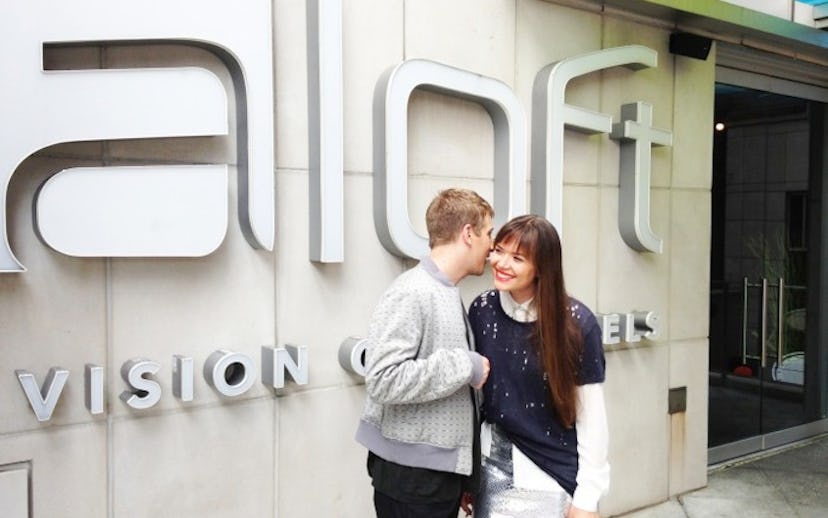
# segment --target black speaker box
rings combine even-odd
[[[669,51],[674,54],[681,55],[702,60],[706,60],[709,54],[711,48],[712,40],[709,38],[688,33],[674,33],[670,35],[669,46]]]

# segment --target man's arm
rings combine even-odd
[[[482,386],[487,374],[487,361],[480,355],[464,347],[448,348],[439,348],[423,359],[419,354],[420,347],[426,327],[425,319],[429,316],[422,311],[414,294],[403,291],[386,293],[375,312],[369,333],[366,355],[366,389],[371,398],[382,404],[418,403],[445,398],[466,385]],[[459,320],[458,325],[463,326],[463,321]],[[457,317],[463,319],[462,312]]]

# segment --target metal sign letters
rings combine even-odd
[[[272,0],[148,0],[123,4],[113,11],[110,0],[16,0],[0,2],[0,36],[11,52],[0,53],[0,69],[8,80],[0,81],[0,273],[26,271],[9,246],[6,197],[10,178],[26,158],[50,145],[76,141],[233,135],[236,139],[238,177],[238,218],[242,233],[252,247],[273,250],[275,238]],[[379,240],[390,253],[416,259],[427,252],[427,239],[415,231],[408,214],[407,109],[413,90],[420,88],[478,103],[490,115],[493,127],[494,201],[497,225],[527,212],[527,184],[531,172],[531,211],[545,216],[562,231],[564,128],[608,136],[620,144],[618,229],[627,246],[639,251],[662,253],[663,242],[650,228],[651,148],[672,145],[671,132],[653,127],[652,105],[639,101],[622,105],[620,121],[613,123],[612,116],[566,103],[566,87],[574,78],[617,66],[638,70],[657,66],[656,51],[636,44],[581,54],[541,68],[534,81],[531,128],[515,92],[502,81],[428,60],[410,59],[390,68],[377,80],[374,96],[374,223]],[[76,257],[201,257],[214,251],[222,243],[228,226],[228,164],[149,165],[65,168],[43,183],[34,201],[35,233],[53,250]],[[334,263],[344,261],[342,0],[308,0],[309,260]],[[211,71],[194,67],[69,70],[44,70],[44,49],[53,45],[171,44],[192,45],[212,52],[226,65],[233,83],[234,100]],[[253,359],[222,348],[205,359],[202,373],[207,384],[224,397],[238,397],[254,386]],[[122,365],[120,375],[127,387],[119,397],[131,409],[152,408],[161,398],[161,385],[153,378],[163,368],[155,361],[135,357]],[[261,381],[271,388],[282,388],[288,378],[299,384],[307,384],[308,360],[306,347],[262,347]],[[53,366],[40,386],[30,371],[15,372],[37,420],[49,421],[69,376],[68,370]],[[655,337],[657,320],[652,312],[601,316],[605,344]],[[172,393],[182,402],[193,401],[194,361],[190,357],[172,356]],[[104,413],[104,369],[89,363],[84,371],[85,405],[92,415]],[[344,341],[338,355],[343,369],[363,375],[364,339]],[[235,129],[228,126],[231,101],[237,118]]]
[[[9,247],[6,220],[6,194],[10,177],[27,156],[56,143],[90,140],[224,135],[228,133],[227,95],[215,75],[205,70],[196,68],[77,70],[44,71],[42,58],[45,45],[88,43],[183,43],[207,48],[223,60],[232,75],[236,92],[237,141],[239,178],[239,222],[250,245],[271,250],[274,242],[274,200],[272,38],[271,1],[259,0],[231,3],[221,0],[153,0],[124,4],[114,11],[109,0],[75,0],[68,2],[31,0],[3,2],[0,6],[0,30],[5,46],[15,51],[0,53],[0,68],[9,80],[0,82],[0,111],[4,122],[0,131],[0,272],[26,271]],[[48,200],[37,200],[39,232],[54,249],[73,255],[152,256],[201,256],[217,247],[216,235],[224,235],[225,217],[220,214],[194,222],[186,213],[201,209],[203,192],[213,192],[227,182],[212,164],[187,168],[163,167],[164,178],[189,184],[183,196],[158,200],[158,211],[164,221],[179,220],[180,230],[171,236],[129,235],[118,241],[119,234],[134,231],[135,214],[108,210],[105,233],[97,237],[95,230],[60,225],[58,220],[74,207],[87,207],[101,202],[96,193],[76,189],[76,177],[89,171],[63,170],[62,179],[51,186]],[[112,170],[111,184],[119,184],[125,190],[145,179],[141,166],[130,169]],[[194,243],[191,237],[168,247],[164,239],[190,234],[204,237]],[[226,212],[227,204],[219,203],[209,209],[217,213]],[[135,196],[151,196],[151,189],[141,189]],[[203,175],[192,170],[203,168]]]
[[[270,1],[255,0],[232,6],[221,0],[157,0],[123,6],[129,11],[107,16],[106,0],[58,1],[5,2],[0,9],[0,31],[8,45],[20,50],[0,56],[0,67],[15,80],[0,83],[4,125],[0,131],[0,273],[25,271],[7,243],[6,191],[10,177],[25,157],[52,144],[82,140],[228,135],[228,95],[211,72],[196,68],[76,70],[43,71],[43,46],[84,42],[140,44],[174,42],[205,47],[222,59],[234,80],[239,178],[239,222],[250,245],[271,250],[274,243],[274,203],[272,37]],[[35,200],[36,230],[46,244],[63,254],[84,257],[122,257],[205,256],[219,246],[226,231],[226,164],[214,165],[72,168],[62,171]],[[492,117],[494,133],[494,204],[499,224],[526,211],[528,127],[524,112],[512,89],[498,80],[426,60],[412,59],[395,66],[378,80],[375,95],[374,219],[379,240],[392,254],[417,258],[427,250],[425,238],[414,231],[407,213],[407,101],[415,88],[428,89],[480,103]],[[621,142],[619,230],[626,244],[639,251],[661,252],[662,242],[649,228],[650,149],[657,145],[672,145],[670,132],[651,128],[652,110],[646,102],[633,103],[622,108],[622,121],[613,125],[611,116],[565,103],[565,90],[571,79],[618,65],[636,70],[656,66],[656,52],[639,44],[585,53],[545,67],[536,76],[532,103],[531,166],[531,211],[547,216],[561,231],[563,178],[564,127],[590,133],[604,133]],[[311,0],[308,5],[309,26],[310,260],[324,262],[343,262],[344,234],[341,1]],[[158,196],[157,182],[180,186],[177,196]],[[77,11],[100,13],[94,17],[72,16]],[[31,120],[49,121],[38,126],[24,123]],[[88,188],[106,181],[107,189]],[[61,23],[71,17],[75,24]]]
[[[211,354],[204,363],[203,376],[208,385],[221,396],[232,398],[243,395],[254,385],[256,377],[253,359],[241,353],[220,349]],[[270,389],[283,389],[288,378],[298,385],[307,385],[309,368],[307,347],[287,345],[283,347],[262,347],[261,382]],[[158,403],[162,395],[162,387],[155,377],[162,369],[161,363],[141,358],[134,358],[125,362],[120,369],[122,379],[128,388],[122,392],[119,397],[123,403],[135,410],[149,409]],[[70,374],[68,370],[58,367],[51,367],[41,387],[33,373],[23,370],[14,371],[37,421],[50,421]],[[172,373],[173,396],[185,403],[193,401],[194,393],[194,358],[173,354]],[[104,369],[100,366],[87,364],[85,368],[84,383],[85,404],[90,414],[95,415],[104,413],[105,399]]]

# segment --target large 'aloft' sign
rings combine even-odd
[[[252,247],[272,250],[274,243],[274,148],[271,1],[177,0],[127,3],[116,13],[108,8],[109,0],[75,0],[68,2],[33,1],[4,3],[0,8],[0,30],[6,46],[17,51],[0,54],[0,69],[15,81],[0,81],[0,110],[6,123],[0,127],[0,272],[25,272],[8,244],[6,198],[9,179],[24,159],[49,145],[74,141],[228,135],[228,95],[213,73],[196,67],[142,68],[94,70],[43,70],[43,50],[50,45],[175,42],[204,47],[224,61],[232,77],[235,96],[239,224]],[[571,79],[619,65],[634,70],[657,66],[657,52],[638,44],[586,53],[543,67],[536,76],[532,104],[531,161],[527,155],[529,129],[525,113],[513,90],[498,80],[428,60],[408,60],[389,69],[377,82],[374,107],[374,221],[380,241],[392,254],[419,258],[427,249],[427,239],[414,230],[407,210],[407,103],[414,89],[427,89],[480,103],[491,116],[494,130],[494,206],[498,223],[526,212],[527,168],[532,172],[531,213],[543,214],[561,230],[563,178],[564,129],[607,134],[621,145],[619,229],[625,242],[635,250],[661,252],[662,240],[650,230],[650,158],[652,146],[671,145],[671,133],[652,127],[652,106],[640,100],[621,107],[621,120],[614,123],[611,116],[566,103],[564,94]],[[34,203],[36,232],[47,245],[64,254],[81,257],[196,257],[208,254],[220,246],[227,229],[227,164],[124,166],[66,168],[42,184]],[[310,244],[309,259],[322,262],[344,261],[341,2],[310,0],[309,7]],[[76,17],[77,12],[96,13],[88,17]],[[154,2],[164,9],[160,19]]]
[[[6,197],[11,176],[27,157],[51,145],[76,141],[229,135],[229,102],[235,105],[239,222],[243,234],[252,247],[272,250],[275,242],[273,76],[271,0],[154,0],[126,3],[113,12],[110,0],[32,1],[0,2],[0,34],[10,52],[0,53],[0,68],[11,81],[0,81],[0,208],[0,272],[24,272],[8,241]],[[532,104],[532,128],[514,91],[502,81],[428,60],[408,60],[389,68],[376,82],[374,109],[374,221],[380,243],[393,254],[415,258],[427,252],[427,239],[414,230],[407,208],[407,104],[418,87],[479,103],[492,118],[494,142],[494,207],[498,224],[529,211],[546,216],[560,231],[562,220],[564,129],[606,134],[621,144],[619,230],[626,244],[639,251],[662,252],[662,241],[650,228],[651,148],[673,143],[670,132],[652,127],[652,106],[642,100],[621,106],[621,120],[566,103],[564,94],[571,79],[619,65],[635,70],[657,66],[657,52],[644,46],[632,45],[587,53],[544,66],[535,77]],[[78,257],[199,257],[211,253],[222,243],[228,226],[228,164],[143,165],[139,166],[70,167],[45,180],[34,201],[35,229],[41,240],[57,252]],[[310,260],[322,262],[344,261],[343,130],[341,4],[340,0],[309,0],[309,80]],[[44,70],[44,49],[55,44],[140,44],[177,43],[205,48],[223,61],[233,81],[233,100],[212,72],[194,67],[75,70]],[[243,354],[219,349],[204,362],[204,380],[220,394],[234,398],[249,390],[255,381],[253,361]],[[308,361],[305,347],[262,347],[262,380],[269,388],[283,388],[287,375],[297,384],[307,384]],[[122,364],[121,375],[128,388],[120,396],[133,409],[150,408],[159,401],[162,386],[151,378],[161,367],[154,361],[134,357]],[[50,420],[70,372],[53,366],[40,386],[32,372],[15,371],[35,416],[42,421]],[[653,313],[603,315],[604,343],[653,337],[656,325]],[[91,414],[104,412],[104,370],[90,363],[85,368],[85,401]],[[173,365],[173,395],[182,401],[193,400],[193,358],[175,355]],[[340,351],[340,362],[347,370],[359,371],[361,342],[349,340]],[[527,175],[531,174],[531,208],[526,206]]]

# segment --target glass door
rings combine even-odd
[[[715,312],[722,313],[715,323],[721,328],[717,334],[715,343],[711,343],[709,403],[709,445],[713,447],[772,432],[794,427],[807,421],[804,403],[805,331],[806,313],[805,300],[807,287],[803,285],[788,285],[783,277],[773,279],[744,277],[742,283],[717,282],[719,288],[712,295]],[[723,341],[737,344],[728,350]]]
[[[807,343],[808,258],[809,244],[808,220],[809,186],[810,101],[721,83],[716,86],[712,211],[712,221],[709,377],[709,452],[712,462],[762,449],[766,443],[760,438],[772,433],[808,422],[804,377]]]

